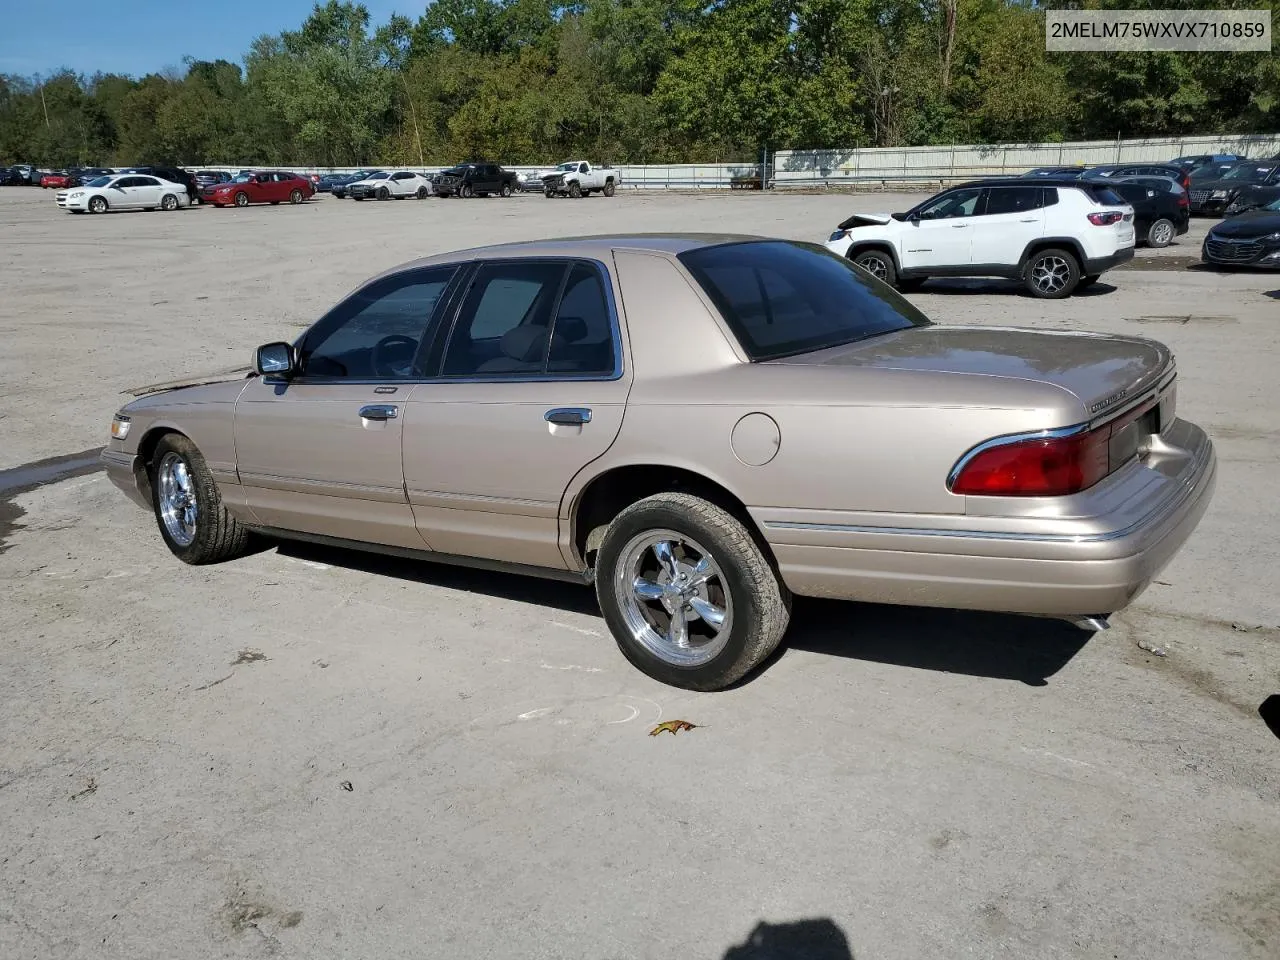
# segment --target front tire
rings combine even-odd
[[[463,184],[459,191],[459,196],[464,199],[470,199],[474,197],[474,191],[469,184]]]
[[[420,186],[417,190],[415,195],[417,200],[423,200],[428,198],[430,192],[426,186]]]
[[[149,469],[155,515],[162,537],[172,553],[185,563],[199,565],[231,559],[246,552],[251,534],[226,511],[215,482],[200,451],[186,436],[170,434],[162,438],[157,445]]]
[[[102,196],[93,196],[88,203],[88,209],[91,214],[101,214],[106,212],[109,208],[108,202]]]
[[[378,199],[384,201],[390,199],[390,191],[385,187],[380,187],[376,194]]]
[[[1043,299],[1060,299],[1068,296],[1079,286],[1080,268],[1075,256],[1066,250],[1052,248],[1036,252],[1030,257],[1024,270],[1024,280],[1026,288],[1031,295]]]
[[[583,194],[580,184],[576,181],[570,183],[568,190],[569,196],[574,199],[581,198]]]
[[[737,518],[706,500],[683,493],[660,493],[628,506],[609,525],[597,556],[595,584],[602,613],[623,655],[645,674],[664,683],[691,690],[709,691],[727,688],[758,666],[779,644],[788,626],[790,597],[752,535]]]
[[[237,192],[234,198],[234,202],[237,207],[247,207],[249,204],[249,198],[245,192]]]
[[[881,249],[863,250],[855,254],[852,259],[853,263],[870,273],[878,279],[892,287],[896,287],[896,268],[892,255],[886,251]]]
[[[1156,248],[1167,247],[1173,240],[1175,236],[1175,229],[1173,223],[1164,217],[1154,221],[1148,229],[1146,239],[1147,247]]]

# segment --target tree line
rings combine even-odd
[[[162,163],[303,164],[329,167],[389,162],[424,166],[482,157],[513,163],[544,163],[576,155],[617,162],[686,162],[753,158],[764,148],[833,148],[958,143],[1030,142],[1223,133],[1271,133],[1280,125],[1280,59],[1269,53],[1045,53],[1044,12],[1056,3],[1030,0],[710,0],[435,0],[415,21],[400,15],[375,25],[363,4],[319,3],[297,30],[256,39],[242,63],[193,61],[139,78],[112,74],[81,75],[67,68],[43,77],[0,76],[0,161],[48,165]],[[1172,5],[1166,0],[1085,0],[1056,6],[1129,9]],[[1272,9],[1273,0],[1230,0],[1225,6]]]

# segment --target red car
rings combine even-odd
[[[65,189],[71,185],[72,178],[70,174],[65,173],[46,173],[41,177],[39,182],[41,187],[47,189],[51,188],[60,189]]]
[[[261,171],[240,174],[230,182],[207,187],[201,191],[201,201],[220,207],[230,205],[241,207],[256,203],[269,203],[273,205],[283,202],[298,204],[312,197],[315,192],[314,186],[308,179],[289,172],[279,171]]]

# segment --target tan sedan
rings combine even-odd
[[[1214,447],[1201,429],[1175,415],[1175,365],[1165,346],[1137,338],[932,325],[914,306],[865,272],[815,245],[742,237],[664,235],[608,237],[505,245],[426,259],[393,269],[355,290],[296,341],[259,347],[252,376],[145,395],[117,413],[104,458],[111,480],[155,515],[168,548],[189,564],[230,560],[258,533],[591,582],[620,650],[641,670],[667,683],[704,691],[732,684],[765,659],[786,633],[791,594],[1056,616],[1096,627],[1139,594],[1188,537],[1209,503],[1215,477]]]

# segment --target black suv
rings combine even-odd
[[[455,195],[465,198],[476,196],[484,197],[494,192],[508,198],[519,189],[518,177],[515,172],[505,170],[496,164],[478,162],[463,164],[444,171],[432,180],[435,193],[441,196]]]
[[[1135,241],[1144,243],[1149,247],[1166,247],[1176,238],[1188,232],[1190,216],[1188,195],[1181,187],[1164,178],[1146,177],[1135,177],[1109,183],[1110,187],[1134,208]]]
[[[1244,161],[1230,168],[1216,179],[1196,181],[1190,193],[1191,213],[1198,215],[1220,215],[1233,213],[1263,205],[1280,193],[1280,163],[1275,160]]]
[[[184,170],[174,167],[148,165],[129,168],[120,172],[127,173],[151,175],[170,182],[183,184],[186,188],[192,207],[200,202],[200,188],[195,176]]]

